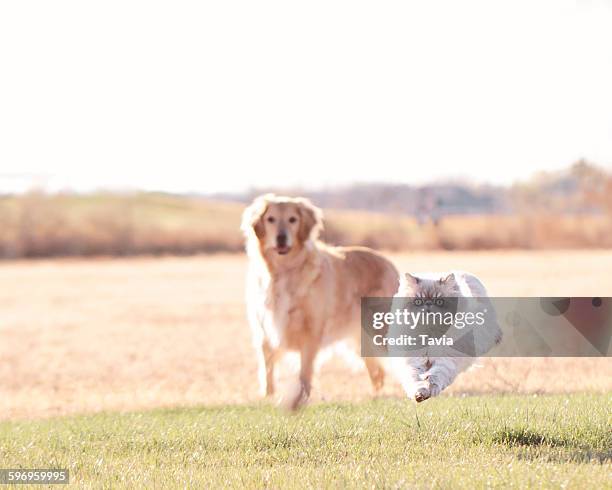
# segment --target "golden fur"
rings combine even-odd
[[[399,282],[398,272],[391,262],[370,249],[359,247],[332,247],[317,240],[323,225],[322,212],[306,199],[283,197],[269,194],[259,197],[244,211],[242,225],[247,241],[247,252],[250,260],[247,284],[247,305],[254,343],[259,359],[259,376],[262,392],[266,395],[274,395],[274,364],[285,351],[297,351],[300,356],[299,390],[284,402],[293,410],[306,401],[310,393],[315,359],[321,349],[336,341],[348,340],[358,347],[360,335],[360,298],[367,296],[393,296],[397,290]],[[365,363],[375,390],[380,390],[384,381],[384,370],[375,358],[365,358]]]

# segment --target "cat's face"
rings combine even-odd
[[[445,277],[438,279],[430,279],[422,278],[406,273],[402,278],[401,284],[398,292],[398,296],[413,298],[416,306],[435,307],[440,307],[444,306],[444,299],[449,298],[460,297],[460,290],[453,273]]]

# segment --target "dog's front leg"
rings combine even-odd
[[[378,394],[381,390],[383,388],[385,376],[385,372],[383,367],[377,358],[373,357],[365,357],[364,360],[375,394]]]
[[[276,352],[267,340],[263,340],[258,353],[258,373],[260,389],[260,394],[263,396],[271,396],[274,394],[275,390],[274,367],[276,359]]]
[[[296,410],[306,403],[310,395],[311,391],[315,360],[319,349],[319,343],[317,339],[310,337],[305,339],[300,350],[300,363],[299,385],[297,391],[288,399],[287,407],[292,410]]]

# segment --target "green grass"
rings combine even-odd
[[[612,399],[609,395],[474,397],[432,399],[419,406],[403,400],[377,400],[361,404],[317,404],[291,416],[267,405],[177,409],[125,414],[110,413],[47,420],[2,422],[0,426],[0,462],[2,467],[69,467],[72,481],[82,487],[166,488],[279,487],[460,488],[498,487],[612,488]]]

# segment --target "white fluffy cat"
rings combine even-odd
[[[495,319],[494,309],[488,297],[486,289],[480,280],[472,274],[460,271],[447,273],[402,274],[399,288],[395,298],[401,302],[403,297],[418,304],[443,304],[443,298],[459,298],[459,307],[464,311],[475,308],[480,310],[489,311],[485,328],[473,328],[470,332],[474,355],[483,355],[501,340],[501,331]],[[440,352],[444,353],[444,349],[423,347],[412,351],[410,357],[392,357],[388,359],[390,370],[400,382],[408,397],[420,402],[437,395],[452,383],[458,374],[471,366],[477,358],[464,355],[441,357]],[[449,335],[466,333],[462,330],[457,330],[450,327]],[[434,351],[437,355],[433,358],[429,354]],[[388,351],[393,356],[393,349]]]

